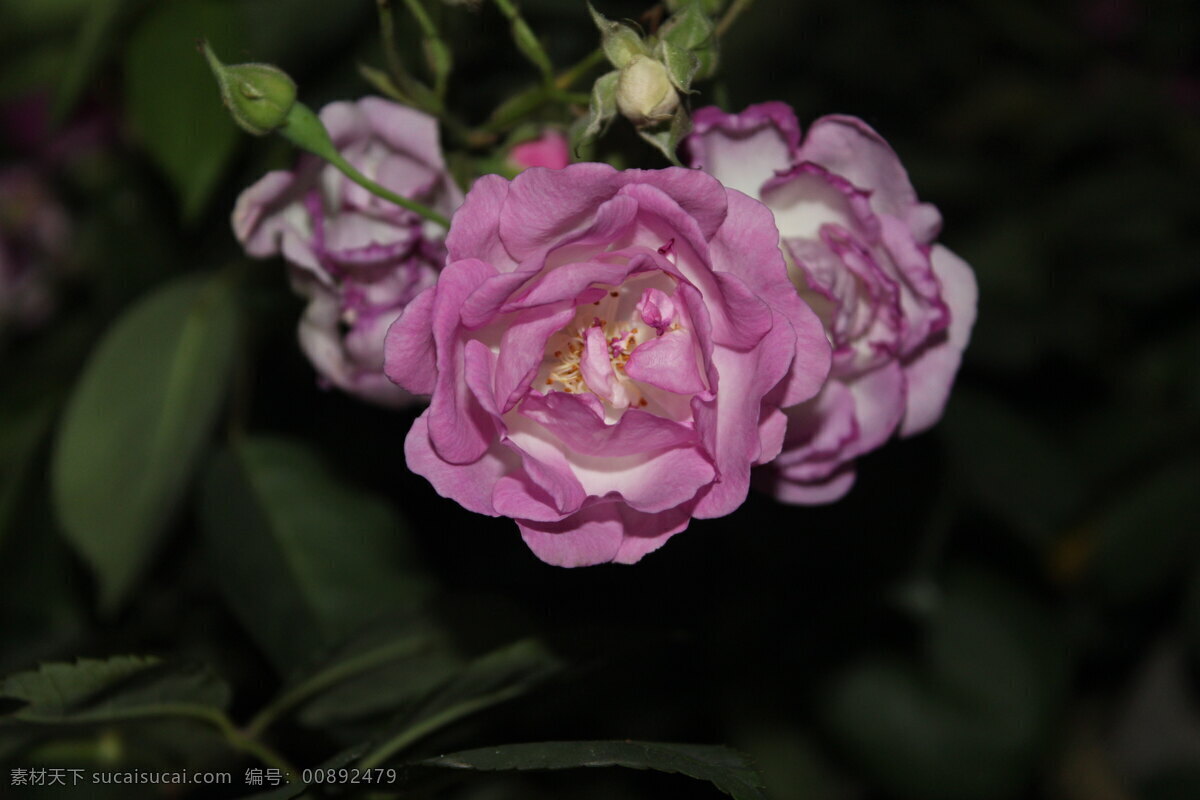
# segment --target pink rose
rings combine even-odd
[[[437,283],[409,305],[387,335],[386,372],[412,393],[432,394],[430,406],[415,423],[405,443],[409,468],[429,479],[439,493],[480,514],[514,517],[525,541],[542,561],[563,566],[637,562],[697,518],[726,516],[746,499],[751,466],[774,459],[782,444],[786,420],[779,408],[812,398],[828,373],[830,351],[819,321],[791,287],[769,210],[697,170],[618,171],[605,164],[585,163],[558,170],[531,168],[510,181],[491,174],[478,180],[455,217],[447,241],[449,260]]]
[[[729,115],[712,106],[697,111],[688,145],[692,162],[728,185],[760,199],[774,212],[794,285],[821,317],[834,352],[830,380],[818,396],[787,409],[789,424],[784,450],[774,464],[775,492],[782,501],[819,504],[840,498],[854,482],[854,458],[883,445],[894,433],[907,437],[927,429],[940,418],[976,316],[976,283],[968,265],[935,241],[942,220],[934,206],[919,201],[896,154],[876,132],[858,118],[827,116],[814,122],[802,144],[796,117],[787,105],[774,102],[749,107],[739,115]]]
[[[324,381],[347,392],[383,405],[398,406],[412,399],[383,375],[384,339],[388,327],[411,300],[434,282],[445,257],[444,230],[409,211],[371,194],[316,157],[304,155],[295,170],[270,172],[240,195],[233,216],[234,231],[251,257],[270,257],[281,253],[290,264],[293,288],[310,301],[299,326],[300,345]],[[333,102],[319,114],[339,150],[363,174],[398,194],[419,201],[449,217],[462,201],[462,194],[445,169],[435,119],[419,111],[378,98],[366,98],[355,103]]]
[[[557,130],[548,129],[537,138],[522,142],[514,146],[509,153],[508,159],[518,170],[533,167],[544,167],[554,169],[561,169],[570,163],[569,145],[565,136]]]

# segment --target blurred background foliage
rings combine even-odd
[[[753,759],[772,798],[1166,800],[1200,797],[1200,125],[1200,5],[1182,0],[759,1],[724,40],[718,80],[700,85],[693,105],[789,101],[804,123],[834,111],[864,117],[899,151],[922,198],[938,205],[947,221],[942,241],[972,263],[980,284],[980,317],[945,419],[934,431],[863,458],[853,493],[830,508],[786,508],[758,494],[730,518],[699,522],[636,567],[548,568],[527,552],[510,521],[477,517],[442,499],[404,467],[401,442],[415,412],[389,413],[319,388],[294,341],[299,308],[278,262],[245,263],[228,227],[229,210],[242,187],[294,157],[280,141],[246,138],[227,119],[194,41],[203,34],[229,60],[275,61],[296,78],[310,106],[369,93],[356,65],[383,63],[372,3],[313,0],[0,0],[0,176],[22,176],[0,191],[0,238],[52,265],[53,295],[29,321],[0,306],[0,671],[22,674],[3,683],[0,758],[8,770],[40,766],[232,769],[235,783],[282,752],[293,765],[411,762],[459,749],[548,740],[608,740],[591,754],[545,750],[542,763],[648,763],[761,797],[741,758],[704,751],[629,752],[622,740],[728,744]],[[614,770],[450,774],[431,763],[405,771],[413,793],[469,798],[720,796],[718,789],[674,775]],[[498,11],[428,4],[456,54],[449,103],[473,123],[537,76],[508,41]],[[521,9],[559,67],[574,62],[597,44],[583,3],[525,0]],[[659,156],[618,125],[600,150],[631,165],[662,166]],[[600,0],[599,11],[654,24],[643,3]],[[38,218],[52,212],[69,221],[50,244],[34,240]],[[419,72],[419,35],[404,17],[399,40]],[[165,797],[145,785],[88,796]],[[186,796],[240,796],[197,787]]]

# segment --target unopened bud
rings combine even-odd
[[[620,72],[616,92],[617,105],[622,114],[637,126],[642,127],[669,120],[679,105],[679,98],[665,66],[657,60],[643,56],[635,56]]]
[[[238,125],[253,135],[266,135],[286,124],[289,112],[295,103],[297,91],[294,81],[284,72],[273,65],[253,63],[225,66],[205,41],[202,48],[219,86],[223,102]]]

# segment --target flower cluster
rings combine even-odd
[[[302,346],[327,382],[372,401],[396,405],[427,395],[430,404],[413,424],[404,447],[409,468],[427,478],[439,493],[478,513],[514,518],[526,543],[544,562],[565,566],[637,561],[696,519],[728,515],[744,501],[755,466],[784,502],[817,503],[838,499],[854,481],[854,460],[894,436],[918,433],[939,419],[975,318],[975,283],[968,265],[934,241],[941,223],[936,209],[919,201],[894,151],[860,119],[834,116],[817,120],[803,139],[791,108],[770,102],[733,115],[701,108],[685,147],[694,169],[624,170],[597,163],[567,164],[566,140],[553,130],[512,150],[509,159],[518,176],[483,175],[464,199],[445,170],[433,118],[385,100],[328,105],[320,115],[339,150],[356,169],[385,188],[453,218],[448,232],[370,193],[320,161],[306,159],[295,171],[271,173],[241,196],[233,219],[238,236],[253,256],[281,254],[292,264],[293,285],[310,300],[299,332]]]

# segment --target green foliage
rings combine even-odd
[[[983,573],[964,571],[951,575],[925,632],[923,649],[913,663],[894,657],[871,658],[851,666],[823,694],[821,704],[828,727],[840,746],[894,794],[908,798],[970,800],[1011,796],[1032,773],[1039,749],[1056,715],[1065,676],[1064,655],[1055,621],[1016,589]]]
[[[1200,528],[1200,497],[1197,493],[1200,464],[1192,458],[1157,471],[1119,495],[1085,529],[1095,536],[1095,551],[1092,562],[1092,577],[1109,599],[1118,602],[1130,602],[1155,595],[1187,575],[1190,567],[1200,556],[1200,544],[1195,537]]]
[[[313,453],[300,443],[266,437],[238,440],[212,460],[205,477],[200,504],[207,556],[227,604],[283,674],[290,673],[312,653],[359,630],[378,617],[413,612],[427,586],[411,569],[401,521],[387,504],[336,479]]]
[[[241,138],[221,104],[205,62],[195,49],[196,40],[207,37],[220,52],[235,53],[243,51],[244,41],[237,4],[215,0],[174,0],[156,5],[133,33],[125,53],[125,87],[129,120],[147,151],[174,185],[185,218],[194,220],[205,207]]]
[[[550,770],[581,767],[602,767],[617,766],[677,773],[708,782],[736,800],[765,800],[761,778],[745,756],[725,747],[626,741],[597,741],[593,742],[552,742],[506,745],[453,753],[422,761],[423,765],[456,769],[485,771],[508,770]]]
[[[181,497],[221,407],[235,355],[238,326],[233,291],[227,275],[186,277],[164,286],[129,309],[100,341],[73,393],[59,431],[52,468],[55,504],[64,533],[96,574],[102,610],[112,611],[125,599],[153,553],[161,533]]]
[[[23,706],[3,718],[6,723],[24,723],[74,725],[94,725],[155,718],[206,718],[219,715],[229,701],[229,687],[206,668],[167,665],[152,657],[121,656],[105,660],[81,659],[73,663],[47,663],[36,670],[8,676],[0,687],[0,696],[24,702]]]
[[[563,664],[538,641],[526,640],[496,650],[470,663],[443,686],[399,718],[390,732],[381,738],[382,743],[362,761],[362,767],[367,768],[382,764],[432,732],[482,710],[522,695],[559,671]]]

